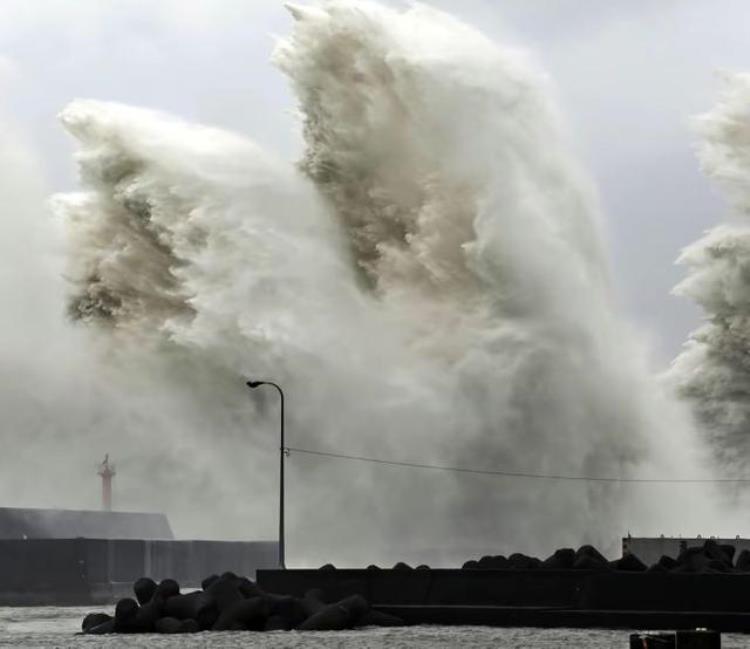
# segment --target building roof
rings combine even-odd
[[[80,510],[5,508],[0,507],[0,539],[62,538],[141,539],[149,540],[174,538],[167,516],[160,513],[121,512]]]

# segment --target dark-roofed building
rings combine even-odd
[[[167,517],[160,513],[151,513],[75,510],[30,509],[22,508],[0,508],[0,539],[71,539],[75,538],[116,539],[170,540],[174,537]]]
[[[132,583],[141,576],[157,579],[175,578],[183,588],[199,587],[202,579],[210,574],[228,571],[254,577],[256,569],[278,566],[278,543],[274,541],[241,541],[175,540],[168,519],[164,514],[127,512],[0,508],[0,605],[77,605],[110,603],[132,594]]]

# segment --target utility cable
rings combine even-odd
[[[391,460],[362,456],[312,450],[293,447],[285,447],[285,453],[298,453],[308,455],[402,467],[463,473],[518,478],[569,481],[620,483],[677,483],[681,484],[696,483],[750,483],[750,478],[641,478],[607,477],[533,473],[498,470],[490,470]]]

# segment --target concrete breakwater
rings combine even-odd
[[[103,613],[90,613],[82,622],[82,633],[94,635],[117,633],[152,633],[169,634],[220,631],[341,630],[367,626],[401,626],[404,622],[395,616],[371,609],[366,599],[357,593],[331,603],[320,590],[311,589],[301,597],[275,594],[265,591],[249,579],[228,572],[219,576],[213,575],[203,580],[202,589],[182,594],[178,583],[171,579],[162,580],[159,584],[148,578],[141,578],[133,584],[134,599],[130,597],[121,599],[117,604],[113,616]]]
[[[385,570],[339,570],[321,573],[317,570],[258,570],[258,582],[263,588],[292,595],[318,587],[329,600],[360,593],[377,610],[399,616],[408,624],[433,624],[583,628],[672,629],[711,628],[721,631],[750,631],[750,574],[712,574],[603,572],[591,570],[462,570],[442,569],[405,571],[389,569]]]
[[[603,628],[685,629],[707,627],[722,631],[750,631],[750,573],[738,568],[731,551],[708,541],[703,547],[686,549],[677,559],[665,557],[649,568],[631,555],[610,563],[586,546],[578,551],[560,550],[544,561],[518,555],[512,558],[490,557],[466,563],[462,569],[414,569],[399,563],[391,569],[370,568],[360,570],[336,569],[331,566],[316,570],[260,570],[257,574],[259,586],[270,591],[297,596],[316,587],[330,600],[360,594],[378,610],[399,616],[410,624],[429,624]]]

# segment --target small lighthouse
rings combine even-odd
[[[114,464],[110,464],[108,454],[105,454],[105,458],[99,467],[98,474],[102,479],[102,509],[105,511],[112,511],[112,479],[116,474],[115,468]]]

